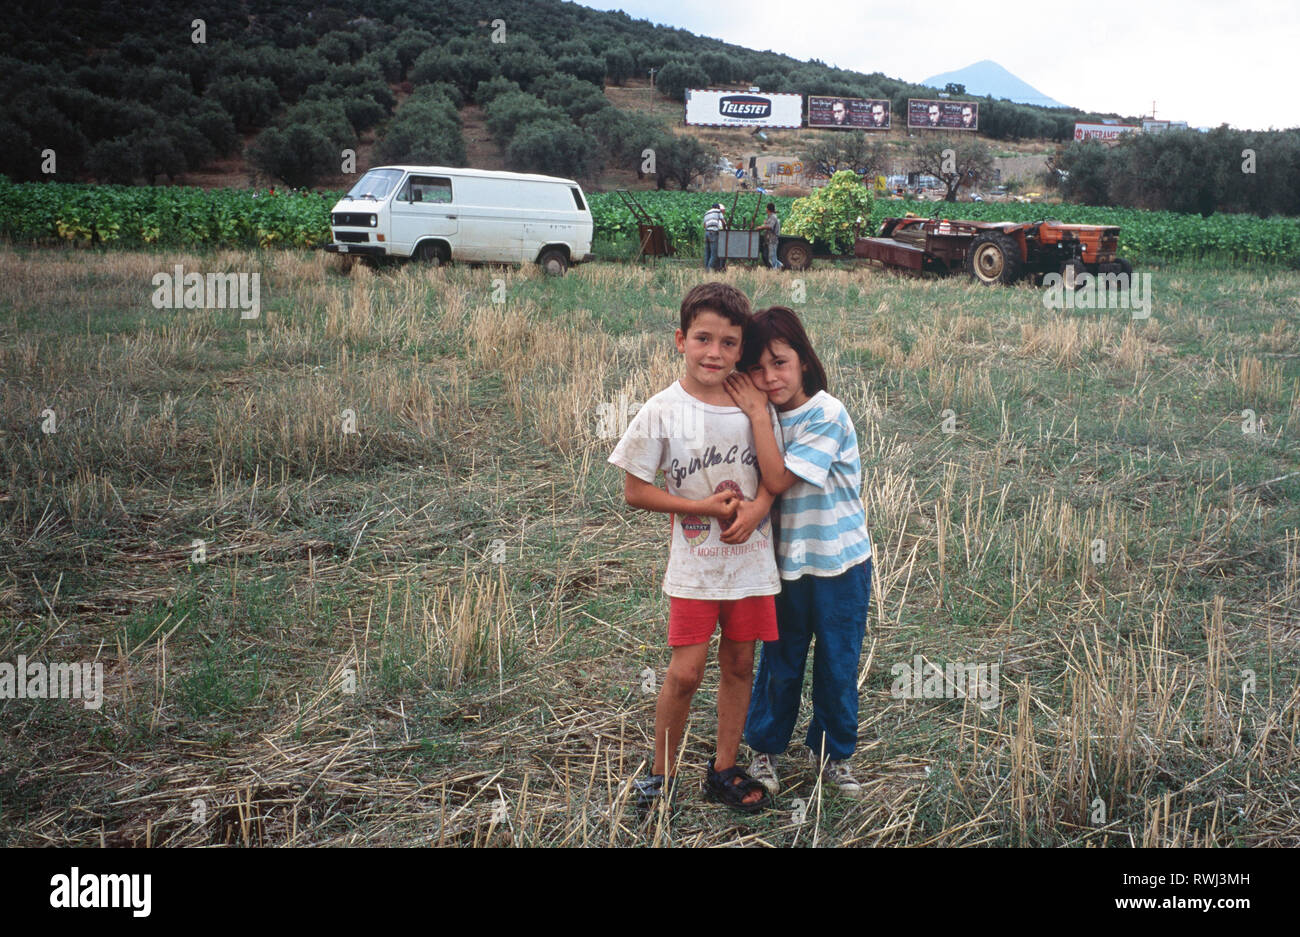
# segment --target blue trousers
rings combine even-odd
[[[705,239],[705,270],[712,270],[716,268],[719,262],[718,253],[718,241],[719,237],[717,232],[707,232]]]
[[[782,592],[775,598],[780,640],[764,642],[745,725],[745,741],[754,751],[776,755],[788,748],[798,715],[809,643],[816,637],[813,666],[813,711],[805,740],[808,748],[833,760],[846,760],[856,749],[858,733],[858,667],[863,642],[871,588],[872,563],[870,558],[834,577],[807,576],[782,582]]]
[[[767,244],[768,252],[769,267],[774,270],[778,270],[784,268],[778,258],[779,240],[775,237],[769,236]]]

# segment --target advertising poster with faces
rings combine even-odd
[[[890,101],[883,99],[865,99],[817,96],[809,96],[808,126],[816,128],[890,129]]]
[[[915,129],[978,130],[978,102],[942,100],[908,99],[908,128]]]

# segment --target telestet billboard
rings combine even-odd
[[[798,128],[802,126],[802,95],[794,94],[688,89],[686,93],[685,123],[689,125],[706,126],[773,128]]]

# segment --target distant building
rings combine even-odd
[[[1187,121],[1175,121],[1143,120],[1142,125],[1143,132],[1150,133],[1159,133],[1168,130],[1184,130],[1189,129]]]

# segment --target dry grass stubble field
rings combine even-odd
[[[745,819],[703,801],[691,783],[676,813],[640,827],[621,787],[646,759],[655,701],[640,674],[665,668],[664,519],[627,509],[598,428],[598,405],[647,399],[678,373],[671,336],[681,295],[703,275],[694,265],[648,269],[599,263],[549,281],[530,268],[330,270],[321,253],[95,253],[0,248],[0,660],[101,661],[106,699],[97,712],[71,700],[0,700],[0,845],[238,844],[1300,845],[1300,474],[1300,273],[1271,270],[1155,269],[1152,319],[1134,322],[1127,311],[1045,310],[1040,293],[830,268],[807,272],[801,313],[858,428],[876,573],[861,684],[860,801],[820,790],[793,751],[780,762],[786,786],[774,812]],[[262,317],[242,322],[237,310],[154,310],[151,277],[181,262],[187,271],[260,271]],[[891,666],[924,661],[999,664],[998,701],[896,698]],[[684,769],[693,783],[711,750],[716,669],[710,670],[693,712]],[[733,268],[725,275],[761,306],[790,301],[790,276]],[[1242,433],[1242,410],[1256,414],[1259,432]],[[57,433],[40,430],[46,408],[57,414]],[[355,412],[356,433],[342,432],[343,410]]]

